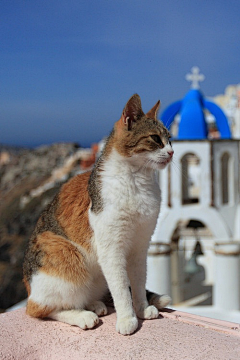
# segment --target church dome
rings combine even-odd
[[[176,101],[167,107],[162,114],[161,119],[164,124],[167,128],[170,128],[177,114],[179,117],[178,134],[174,139],[183,140],[198,140],[207,139],[209,135],[208,125],[206,117],[206,109],[214,117],[220,138],[225,139],[231,138],[231,133],[227,118],[219,106],[212,102],[206,99],[199,89],[199,81],[204,80],[204,76],[199,73],[199,68],[193,66],[192,70],[192,74],[187,74],[186,79],[192,81],[191,89],[182,100]]]

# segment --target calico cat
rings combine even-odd
[[[86,329],[94,327],[99,321],[98,316],[107,314],[107,306],[101,301],[109,289],[113,299],[117,315],[116,331],[124,335],[131,334],[137,329],[138,323],[137,317],[144,319],[153,319],[159,316],[158,310],[169,303],[170,297],[150,293],[148,302],[145,289],[146,275],[146,258],[150,239],[156,225],[160,207],[160,190],[155,177],[155,170],[163,169],[172,159],[173,154],[168,131],[157,118],[160,101],[145,115],[142,109],[140,97],[135,93],[129,100],[106,142],[103,152],[92,171],[74,177],[63,185],[59,193],[42,214],[30,239],[24,262],[24,282],[28,292],[27,313],[33,317],[50,318]]]

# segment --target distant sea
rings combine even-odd
[[[92,143],[94,142],[94,141],[90,143],[84,143],[84,145],[81,144],[77,142],[73,142],[65,141],[67,142],[62,141],[58,141],[60,142],[51,142],[32,144],[22,145],[6,144],[0,143],[0,151],[6,151],[17,152],[22,150],[33,149],[42,146],[49,146],[53,144],[62,143],[73,143],[83,148],[90,148]]]

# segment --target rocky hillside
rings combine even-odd
[[[88,166],[92,164],[88,159],[93,159],[92,150],[79,149],[76,144],[55,144],[48,146],[42,146],[33,150],[25,149],[12,148],[0,146],[0,311],[3,311],[26,297],[26,293],[22,281],[22,266],[24,254],[27,242],[30,235],[40,214],[46,205],[51,201],[63,182],[73,175],[81,170],[81,163],[87,162]]]

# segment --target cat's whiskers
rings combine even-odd
[[[170,122],[171,116],[169,116],[168,121],[167,119],[165,127],[169,130],[171,124],[169,124]]]
[[[188,180],[188,176],[186,171],[183,171],[177,163],[173,160],[172,161],[173,169],[179,174],[177,175],[181,174],[185,180]]]

